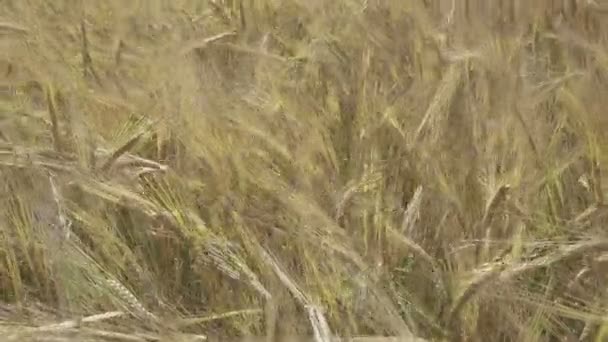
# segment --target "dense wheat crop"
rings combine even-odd
[[[226,340],[241,336],[260,336],[269,342],[298,335],[325,342],[332,336],[397,336],[399,341],[608,341],[608,208],[604,176],[608,175],[608,1],[572,0],[105,0],[2,0],[0,8],[0,341],[169,341]]]

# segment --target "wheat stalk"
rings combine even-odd
[[[481,268],[474,271],[478,273],[461,294],[456,299],[448,316],[448,326],[454,328],[457,323],[458,315],[467,303],[478,293],[488,286],[497,282],[505,283],[522,274],[528,272],[541,268],[548,267],[560,261],[582,255],[591,251],[608,249],[608,240],[598,240],[594,241],[581,242],[573,245],[560,247],[555,251],[546,255],[535,258],[527,262],[522,262],[508,265],[501,261],[486,264]]]
[[[412,148],[426,132],[432,133],[434,137],[441,135],[441,129],[440,124],[446,115],[462,79],[462,65],[459,63],[453,63],[448,68],[439,84],[435,94],[425,113],[421,122],[415,132],[412,139],[410,148]]]
[[[107,285],[117,294],[119,298],[123,300],[127,305],[129,309],[133,310],[136,316],[150,320],[154,322],[160,322],[159,318],[151,312],[146,309],[145,307],[129,289],[117,280],[107,277],[104,280]]]

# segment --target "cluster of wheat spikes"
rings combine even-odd
[[[240,336],[265,336],[267,342],[298,335],[325,342],[336,336],[395,336],[400,341],[608,341],[608,214],[603,177],[608,171],[608,0],[520,0],[232,0],[58,1],[7,0],[0,2],[0,341],[221,341]]]

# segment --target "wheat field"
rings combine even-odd
[[[604,178],[608,170],[608,0],[105,0],[2,0],[0,8],[0,341],[236,341],[247,336],[264,342],[305,340],[327,342],[338,336],[356,341],[608,341],[608,208]]]

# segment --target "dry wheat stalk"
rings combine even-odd
[[[107,285],[126,303],[129,309],[133,310],[135,314],[141,318],[145,318],[154,322],[161,322],[156,315],[146,309],[145,307],[137,298],[128,288],[118,281],[107,276],[104,280]]]
[[[401,233],[408,237],[412,237],[415,222],[419,219],[420,213],[420,207],[422,199],[422,194],[423,190],[422,186],[418,186],[408,204],[403,216],[403,219],[401,227]]]
[[[312,327],[314,332],[315,342],[331,342],[331,331],[323,314],[318,305],[314,305],[308,297],[290,278],[282,269],[277,260],[268,252],[259,245],[259,252],[265,262],[270,266],[281,281],[287,288],[295,299],[307,310]]]
[[[222,241],[216,238],[212,238],[206,242],[204,248],[206,252],[205,257],[201,256],[202,263],[207,263],[212,265],[229,277],[236,280],[242,280],[243,276],[256,291],[264,298],[268,300],[272,297],[269,291],[265,288],[256,275],[247,265],[245,261],[240,258],[236,251],[237,247],[236,244]]]
[[[23,339],[25,335],[29,335],[39,333],[66,330],[80,327],[84,323],[92,323],[110,319],[120,317],[124,315],[124,313],[119,311],[115,311],[111,312],[107,312],[102,314],[98,314],[90,316],[75,320],[70,320],[59,323],[42,326],[34,328],[29,328],[18,332],[11,335],[5,336],[7,342],[12,341],[19,341]]]
[[[387,227],[389,235],[393,237],[396,241],[410,249],[419,256],[427,262],[434,267],[436,266],[434,259],[419,245],[407,237],[390,227]]]
[[[431,142],[443,133],[440,127],[441,122],[445,119],[444,117],[447,113],[461,81],[463,72],[461,63],[453,63],[448,68],[444,75],[434,96],[425,113],[421,122],[416,130],[412,139],[410,149],[414,146],[425,133],[432,133]]]
[[[556,251],[533,259],[527,262],[522,262],[509,265],[501,261],[486,264],[481,268],[474,271],[478,274],[473,279],[458,298],[456,299],[448,317],[448,326],[454,328],[457,323],[458,315],[465,305],[468,302],[478,293],[491,284],[499,281],[505,283],[522,274],[522,273],[549,266],[566,259],[582,255],[591,251],[608,249],[608,240],[604,240],[600,239],[577,243],[572,245],[559,247]]]
[[[221,40],[227,37],[232,37],[236,35],[236,32],[232,31],[226,31],[228,32],[223,32],[213,36],[200,40],[196,40],[185,43],[184,47],[180,49],[178,54],[182,56],[186,55],[195,50],[199,49],[203,49],[208,46],[208,45]]]

